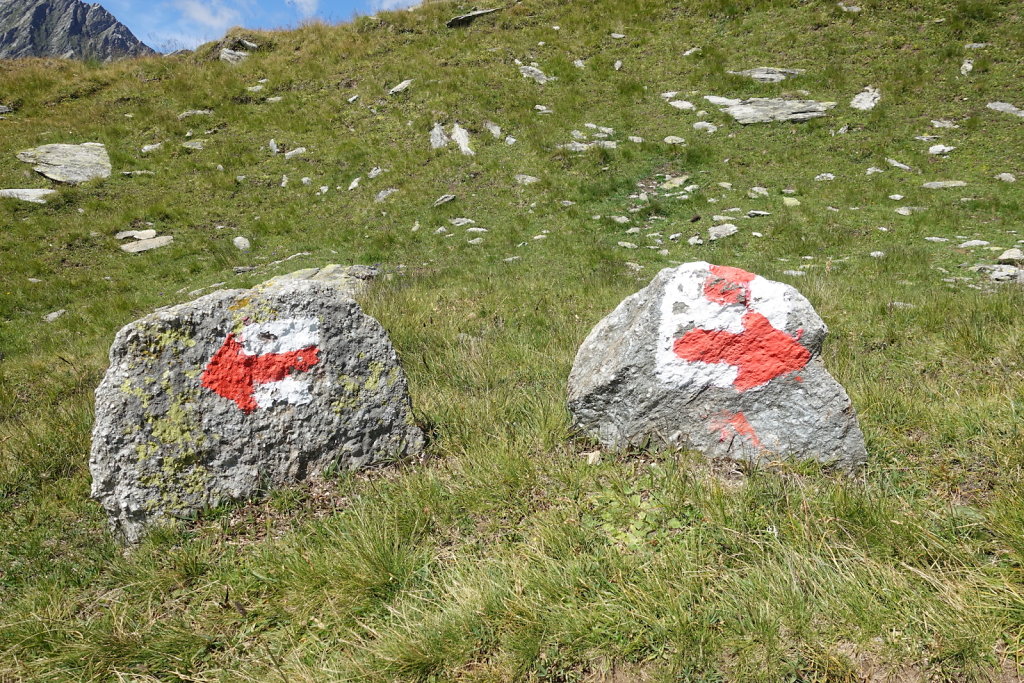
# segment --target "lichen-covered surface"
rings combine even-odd
[[[282,280],[249,290],[220,291],[197,300],[154,313],[121,329],[110,351],[110,367],[96,393],[96,413],[90,467],[93,476],[92,495],[105,507],[116,535],[129,543],[136,542],[150,523],[169,518],[190,518],[208,507],[252,497],[270,487],[319,475],[329,468],[360,468],[421,454],[424,436],[413,421],[406,380],[384,328],[340,289],[323,281]]]
[[[709,456],[763,462],[783,457],[809,458],[849,468],[863,463],[867,456],[856,414],[844,389],[831,377],[818,356],[828,329],[808,301],[792,286],[768,280],[740,269],[697,262],[661,271],[646,288],[629,297],[595,327],[578,351],[569,382],[569,405],[576,427],[614,448],[655,444],[698,449]]]

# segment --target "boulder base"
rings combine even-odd
[[[648,445],[697,449],[709,456],[764,463],[779,458],[811,459],[848,468],[863,464],[867,455],[855,412],[845,391],[826,371],[819,354],[828,329],[807,300],[795,288],[734,268],[697,262],[661,271],[646,288],[626,299],[592,330],[577,354],[569,381],[569,407],[577,429],[599,440],[606,447],[615,449]]]
[[[413,420],[406,378],[385,330],[351,298],[352,282],[339,277],[340,288],[326,280],[280,279],[250,290],[227,290],[156,312],[121,329],[110,351],[110,367],[96,393],[96,417],[90,462],[93,497],[105,507],[116,535],[130,544],[139,540],[147,526],[173,518],[190,518],[208,507],[252,497],[272,487],[313,477],[331,468],[360,468],[419,456],[423,448],[423,435]]]

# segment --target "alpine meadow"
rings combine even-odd
[[[504,0],[493,5],[440,1],[338,24],[310,23],[281,32],[238,29],[193,51],[110,62],[45,59],[0,60],[0,188],[55,192],[0,193],[0,681],[527,681],[600,683],[691,681],[1019,681],[1024,679],[1024,65],[1024,5],[1016,0]],[[151,528],[136,546],[122,546],[91,491],[90,458],[98,395],[119,329],[160,309],[327,264],[376,268],[357,304],[387,331],[408,385],[409,418],[423,434],[423,455],[373,468],[327,467],[321,475]],[[596,324],[665,269],[697,261],[742,270],[797,288],[828,327],[820,361],[853,402],[867,463],[849,470],[785,457],[757,464],[647,442],[610,449],[574,427],[566,389],[577,352]],[[102,150],[109,156],[108,178],[56,183],[38,172],[40,146],[62,143],[90,156]],[[750,107],[801,107],[794,120],[750,121]]]

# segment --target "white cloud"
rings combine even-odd
[[[211,1],[189,0],[176,0],[175,5],[183,14],[183,20],[200,25],[209,31],[222,33],[230,27],[240,22],[241,15],[237,10],[225,6],[218,0]]]
[[[373,11],[392,10],[414,6],[420,4],[420,0],[372,0],[371,5]]]
[[[316,13],[318,9],[319,0],[286,0],[286,4],[287,4],[295,8],[303,18],[309,17]]]

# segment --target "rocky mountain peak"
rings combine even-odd
[[[135,37],[132,32],[98,3],[87,4],[78,0],[0,0],[0,58],[47,57],[110,60],[153,54],[153,50]]]

